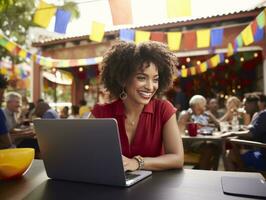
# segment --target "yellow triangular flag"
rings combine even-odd
[[[9,41],[6,45],[5,47],[8,51],[12,52],[16,47],[16,44],[12,42]]]
[[[200,30],[196,31],[197,37],[197,47],[200,48],[209,47],[210,43],[210,29],[203,29],[205,30]]]
[[[196,73],[196,67],[192,66],[194,67],[190,67],[190,71],[191,75],[195,75]]]
[[[191,16],[191,0],[167,0],[167,14],[168,18],[172,18],[186,16]]]
[[[203,74],[203,72],[207,71],[207,64],[208,63],[205,62],[201,63],[199,67],[200,67],[200,70]]]
[[[135,40],[136,44],[138,44],[142,42],[149,41],[150,39],[150,37],[151,33],[146,31],[136,31],[135,34]]]
[[[181,32],[168,32],[167,35],[167,40],[169,49],[173,51],[175,50],[179,50],[181,42],[181,38],[182,34]]]
[[[229,42],[227,50],[227,55],[228,57],[233,55],[234,54],[234,50],[231,42],[230,44]]]
[[[214,68],[215,67],[220,63],[220,56],[218,55],[216,55],[210,58],[211,66],[212,67]]]
[[[1,74],[6,75],[7,75],[8,71],[6,67],[1,67],[0,70]]]
[[[181,69],[181,77],[186,78],[188,74],[188,70],[186,69]]]
[[[91,33],[89,39],[90,37],[90,40],[98,42],[101,42],[104,36],[104,32],[105,26],[104,24],[93,21],[92,24]]]
[[[25,58],[26,58],[27,54],[27,51],[23,49],[21,49],[18,54],[20,56],[18,57]]]
[[[54,16],[56,11],[56,7],[51,4],[48,4],[41,0],[37,9],[34,15],[33,22],[38,25],[42,27],[47,28],[50,22],[52,17]]]
[[[252,32],[251,25],[248,25],[241,33],[241,34],[243,41],[244,45],[248,45],[254,42],[253,34]]]

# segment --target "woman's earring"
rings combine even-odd
[[[121,100],[125,100],[127,98],[127,94],[124,89],[123,89],[119,96]]]

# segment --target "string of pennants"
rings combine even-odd
[[[167,37],[167,41],[169,49],[174,51],[179,50],[181,41],[192,37],[188,37],[188,34],[191,34],[195,36],[197,47],[199,48],[210,47],[208,46],[215,47],[222,45],[223,35],[223,29],[221,28],[219,29],[209,29],[186,32],[155,32],[139,31],[128,29],[120,30],[119,37],[121,40],[140,42],[152,40],[160,40],[166,33]],[[83,66],[99,64],[102,60],[102,57],[98,57],[81,59],[54,59],[36,54],[32,53],[15,43],[11,41],[4,35],[0,34],[0,45],[8,50],[11,54],[19,57],[28,61],[32,60],[37,63],[48,68],[61,68]],[[253,42],[257,42],[263,39],[265,33],[266,9],[264,9],[234,40],[228,44],[227,53],[227,57],[231,56],[236,52],[238,48],[252,44]],[[219,64],[224,62],[225,58],[225,54],[216,54],[206,61],[202,63],[198,66],[193,66],[188,68],[182,69],[177,71],[177,77],[185,77],[205,72],[209,68],[216,68]]]
[[[255,42],[261,41],[264,37],[265,32],[266,10],[265,8],[253,21],[249,23],[249,25],[245,27],[243,31],[241,31],[233,41],[234,42],[229,42],[227,48],[227,54],[226,56],[229,57],[233,55],[238,49],[239,48],[243,46],[247,46]],[[194,66],[187,68],[179,70],[177,74],[177,77],[181,77],[185,78],[191,75],[194,75],[205,72],[209,69],[217,67],[219,64],[224,62],[225,61],[225,55],[221,53],[222,54],[217,54],[213,56],[209,59],[202,63],[198,66]]]

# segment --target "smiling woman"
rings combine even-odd
[[[114,99],[111,103],[103,105],[98,104],[93,108],[91,117],[104,118],[115,118],[118,123],[124,163],[124,168],[131,171],[139,169],[154,170],[163,170],[173,168],[179,168],[183,166],[183,146],[177,125],[175,113],[176,111],[172,104],[165,100],[158,99],[159,95],[165,91],[172,84],[172,76],[175,71],[175,67],[177,60],[175,56],[163,44],[156,42],[148,42],[137,44],[126,42],[120,42],[115,45],[105,54],[102,64],[102,80],[104,85]]]

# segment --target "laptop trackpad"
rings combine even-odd
[[[223,190],[224,193],[237,196],[250,197],[265,198],[266,196],[266,184],[265,180],[259,178],[243,177],[234,177],[225,176],[221,177],[221,182]]]

